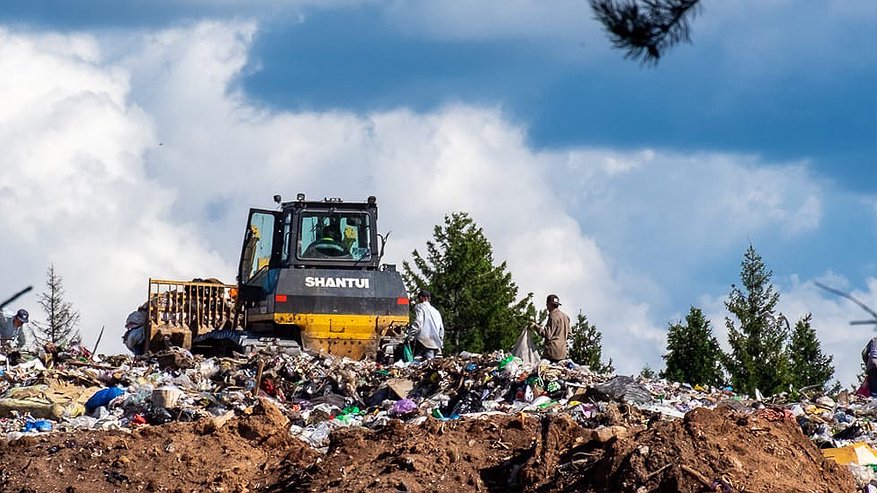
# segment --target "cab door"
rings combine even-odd
[[[280,267],[281,259],[283,230],[282,213],[278,211],[251,209],[245,231],[239,265],[238,276],[239,295],[242,301],[254,301],[263,300],[269,292],[274,288],[270,286],[272,278],[276,281],[276,274],[270,275],[271,271]]]

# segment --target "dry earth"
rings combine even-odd
[[[777,409],[746,415],[727,408],[695,410],[679,421],[655,421],[646,427],[620,412],[599,432],[581,427],[567,416],[497,415],[443,422],[432,418],[416,426],[395,421],[381,430],[345,429],[332,434],[328,454],[320,454],[288,434],[288,418],[266,402],[249,416],[142,427],[130,433],[90,431],[48,434],[0,444],[0,492],[111,492],[118,491],[221,492],[296,491],[455,492],[459,491],[588,492],[805,492],[836,493],[856,491],[849,471],[823,459],[820,452],[788,415]]]

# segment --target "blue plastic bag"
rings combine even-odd
[[[103,389],[95,393],[85,404],[86,412],[90,414],[99,407],[106,406],[115,398],[125,393],[125,391],[118,387],[112,387]]]
[[[47,432],[52,431],[53,427],[52,423],[50,421],[43,419],[38,420],[30,420],[25,423],[24,432],[36,431],[43,432]]]

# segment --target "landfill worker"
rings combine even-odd
[[[330,226],[325,226],[321,232],[321,237],[309,246],[308,251],[314,249],[318,253],[324,256],[335,257],[342,256],[348,253],[347,249],[341,239],[340,233],[337,229]]]
[[[26,335],[23,327],[29,320],[29,313],[24,309],[19,309],[14,315],[4,310],[0,311],[0,348],[6,355],[8,362],[13,365],[17,364],[20,357],[20,350],[26,346]]]
[[[877,397],[877,337],[873,337],[866,345],[861,354],[866,370],[866,378],[869,388],[870,396]]]
[[[567,342],[570,330],[570,318],[563,312],[559,308],[561,305],[558,295],[552,294],[547,296],[546,301],[546,307],[548,311],[548,318],[544,327],[536,325],[533,327],[543,339],[543,350],[542,357],[554,363],[567,358]]]
[[[425,359],[430,359],[436,356],[441,350],[443,344],[444,332],[444,327],[441,315],[430,303],[431,297],[431,293],[426,290],[421,290],[417,296],[417,303],[415,307],[415,318],[411,325],[411,334],[416,336],[416,340],[415,357],[419,356]]]
[[[142,356],[145,352],[146,340],[147,336],[146,329],[147,313],[145,307],[141,308],[127,316],[125,326],[126,330],[122,337],[123,342],[128,349],[136,356]]]

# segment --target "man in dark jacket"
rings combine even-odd
[[[546,307],[548,311],[548,319],[544,327],[537,327],[537,331],[544,341],[543,346],[542,357],[552,362],[556,362],[567,358],[567,342],[570,330],[570,320],[568,316],[558,308],[561,304],[558,295],[550,294],[546,300]]]
[[[870,393],[872,397],[877,396],[877,337],[873,337],[866,345],[861,354],[863,362],[865,365],[868,385]]]

